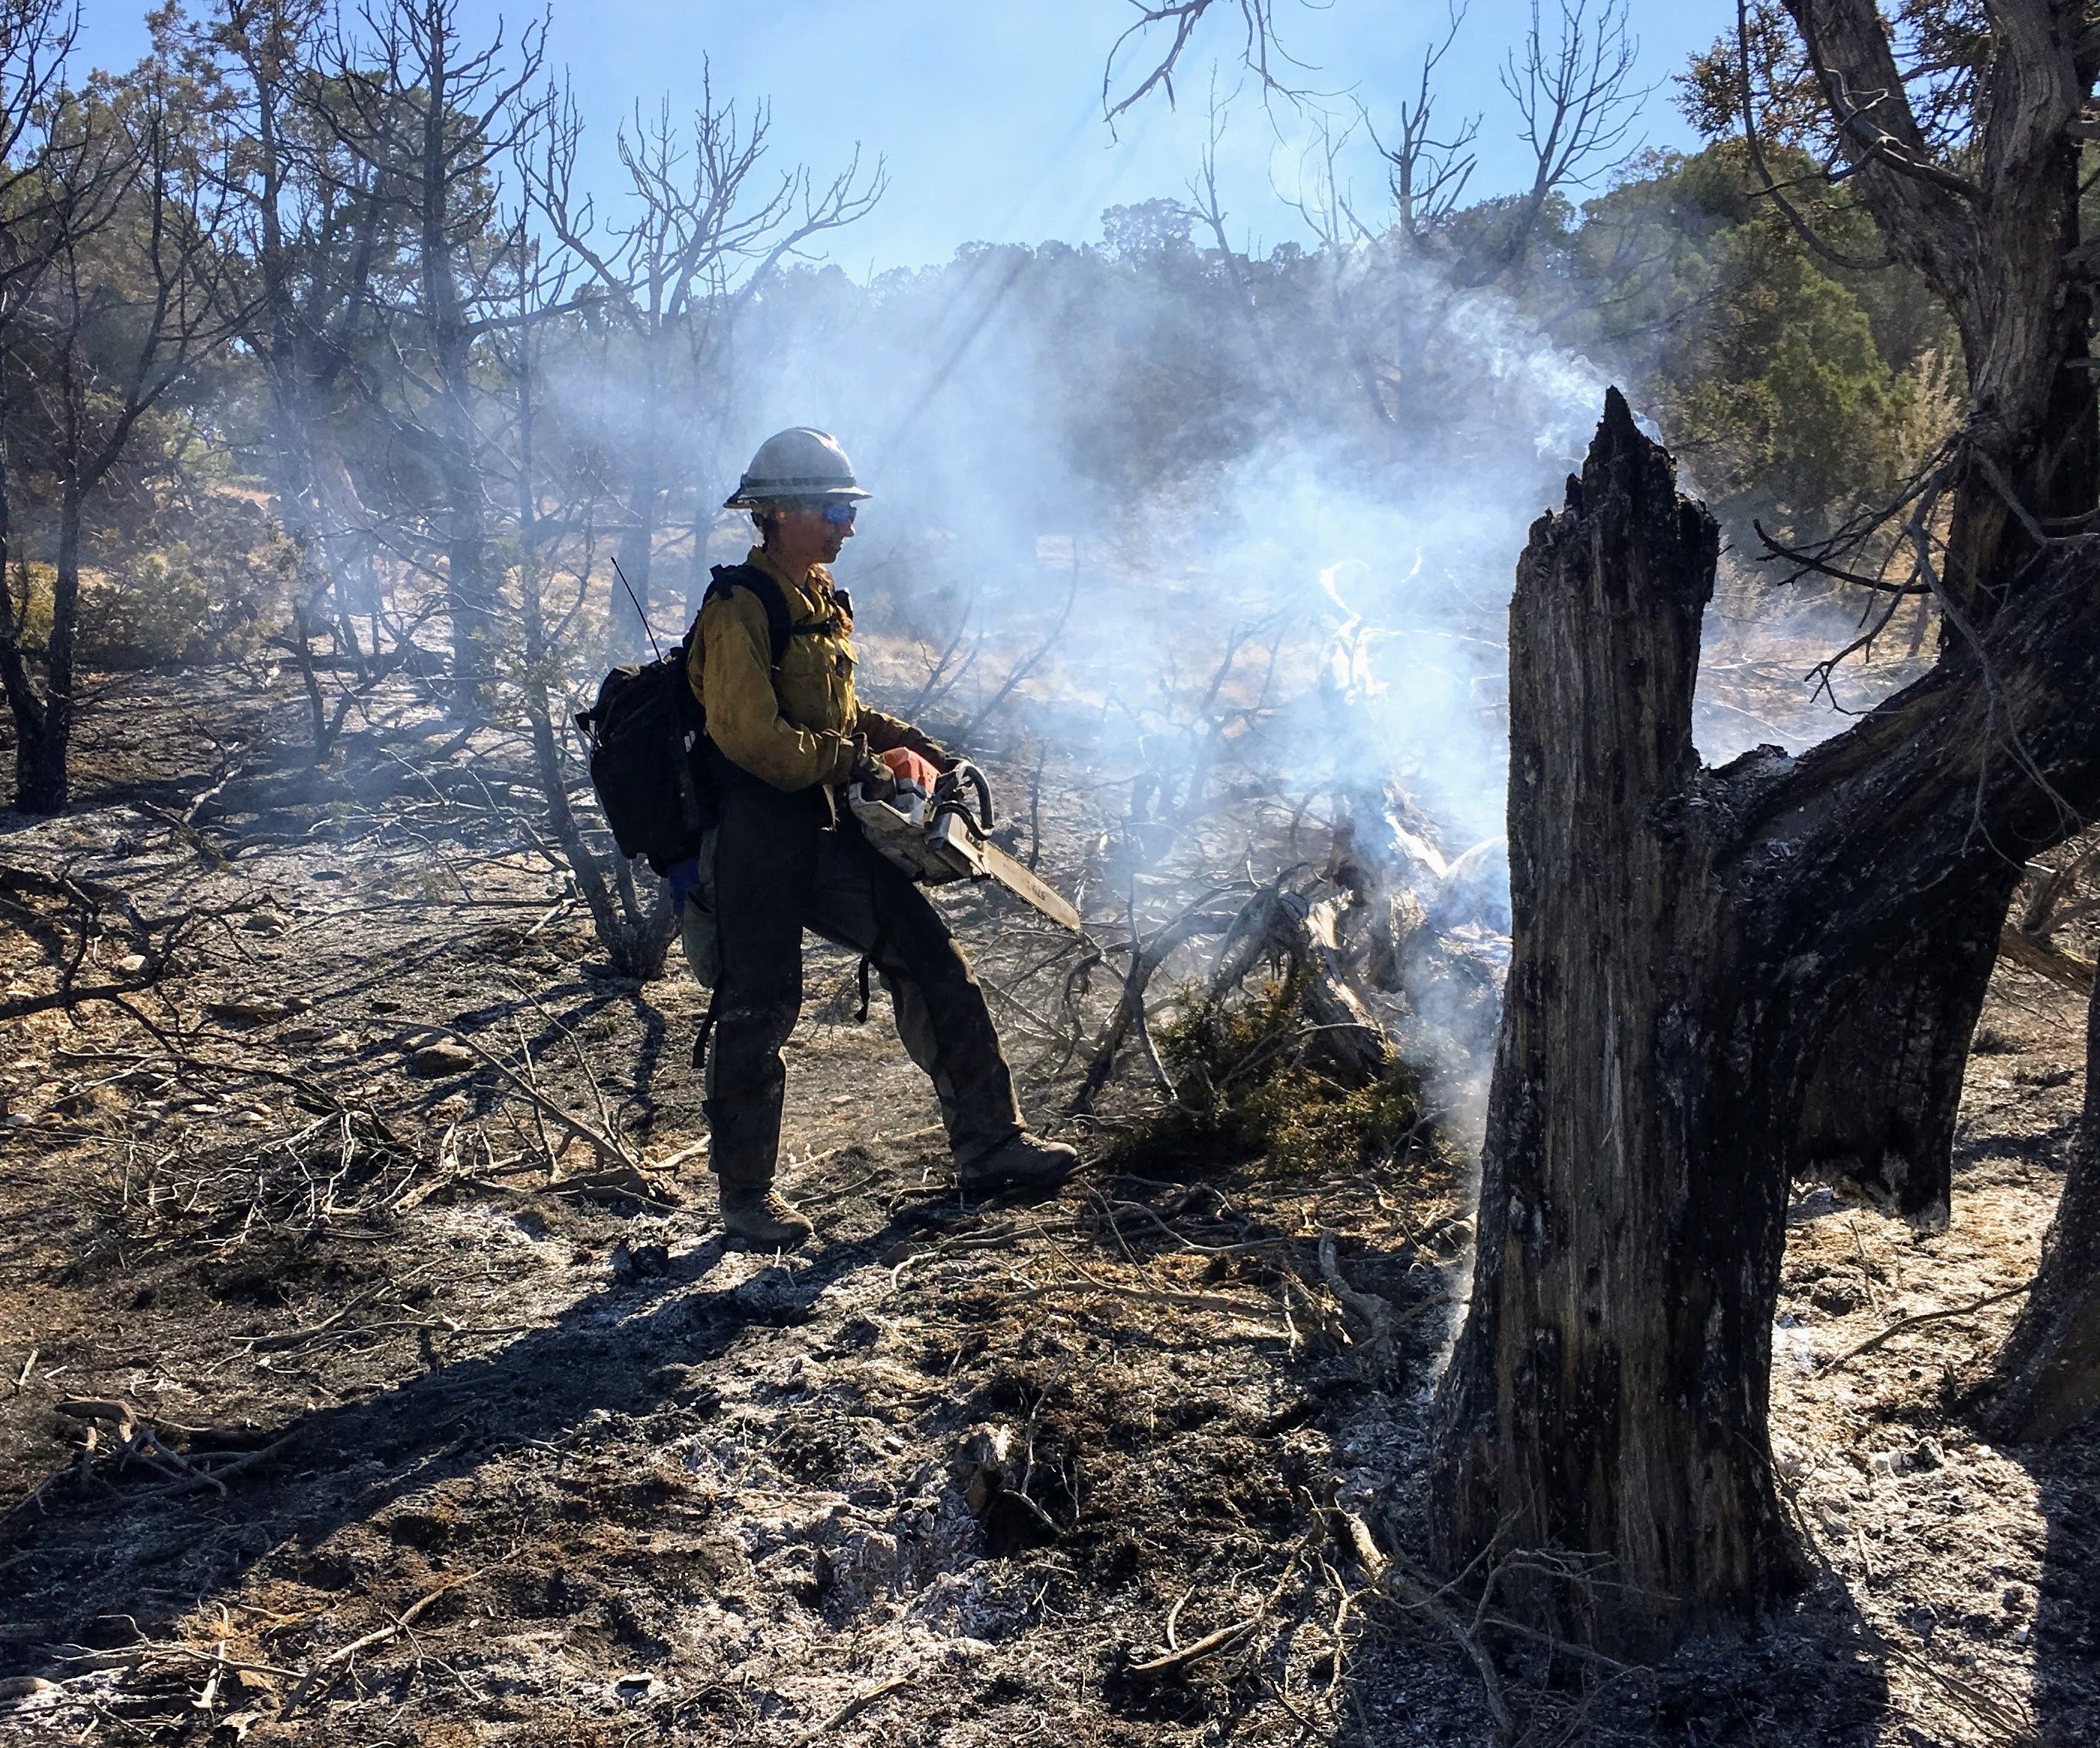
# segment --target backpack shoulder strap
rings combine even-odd
[[[756,566],[744,564],[734,566],[718,565],[712,567],[710,585],[703,598],[703,607],[718,598],[726,598],[733,589],[741,587],[752,594],[759,601],[767,616],[771,666],[779,668],[793,632],[789,607],[783,591],[774,578]]]

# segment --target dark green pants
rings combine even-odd
[[[796,1026],[802,1002],[804,929],[868,957],[890,996],[899,1035],[912,1059],[932,1077],[956,1163],[965,1167],[1021,1130],[1014,1088],[982,990],[942,919],[917,885],[871,849],[849,818],[831,826],[819,795],[788,795],[753,783],[738,783],[723,797],[721,821],[701,859],[701,884],[686,911],[686,947],[697,973],[714,983],[714,1024],[705,1077],[712,1167],[726,1186],[761,1188],[773,1181],[786,1079],[781,1050]]]

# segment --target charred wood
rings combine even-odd
[[[2089,704],[2100,676],[2100,546],[2081,541],[2049,551],[1977,641],[1949,647],[1932,672],[1838,736],[1798,757],[1763,748],[1717,771],[1699,767],[1689,708],[1717,545],[1712,519],[1675,493],[1672,466],[1614,391],[1567,509],[1535,524],[1511,607],[1511,853],[1515,935],[1483,1159],[1479,1246],[1471,1309],[1439,1397],[1440,1556],[1450,1571],[1498,1546],[1569,1553],[1593,1579],[1553,1578],[1541,1561],[1511,1577],[1514,1613],[1593,1647],[1646,1652],[1764,1609],[1795,1570],[1774,1494],[1766,1417],[1771,1342],[1789,1175],[1813,1164],[1814,1115],[1834,1087],[1932,1086],[1943,1023],[1873,1040],[1847,1021],[1862,1006],[1897,1013],[1890,963],[1948,937],[1930,918],[1979,919],[2009,896],[2025,857],[2068,836],[2100,794],[2100,726]],[[1830,1066],[1833,1048],[1869,1053]]]
[[[1210,985],[1213,1000],[1224,996],[1264,961],[1286,968],[1303,982],[1299,1004],[1313,1032],[1308,1052],[1345,1085],[1366,1086],[1389,1070],[1396,1057],[1392,1042],[1378,1017],[1350,982],[1350,969],[1336,934],[1344,903],[1334,897],[1315,900],[1278,884],[1265,888],[1244,907],[1225,934]]]

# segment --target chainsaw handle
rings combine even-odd
[[[988,834],[994,824],[994,810],[987,779],[974,764],[965,759],[958,759],[943,775],[937,788],[935,800],[938,807],[953,807],[967,814],[967,806],[955,801],[956,792],[965,780],[974,788],[978,804],[979,828]]]

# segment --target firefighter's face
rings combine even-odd
[[[842,522],[827,513],[828,505],[799,507],[786,511],[779,520],[781,556],[788,564],[804,568],[816,563],[829,565],[836,560],[845,541],[854,536],[851,516]]]

